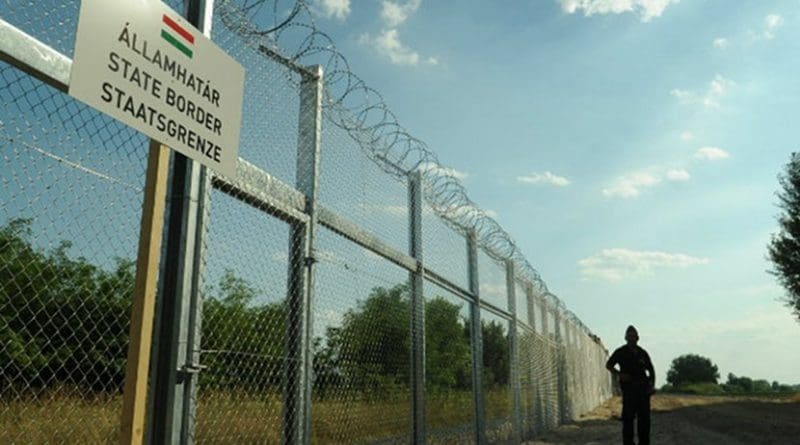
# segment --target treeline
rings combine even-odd
[[[788,393],[797,391],[799,389],[797,385],[794,386],[773,381],[771,383],[767,380],[763,379],[755,379],[745,376],[737,376],[730,372],[727,377],[727,382],[720,384],[720,386],[724,392],[732,394],[772,393]]]
[[[31,220],[17,219],[0,228],[0,392],[19,392],[57,386],[75,386],[96,392],[119,392],[123,385],[127,349],[131,294],[134,282],[134,263],[120,258],[110,271],[91,263],[84,258],[70,258],[68,241],[52,249],[36,249],[31,242]],[[342,315],[341,323],[324,327],[324,334],[313,339],[314,395],[324,398],[334,387],[381,396],[408,389],[410,378],[409,293],[405,283],[389,288],[377,287]],[[208,368],[200,374],[200,384],[215,388],[254,391],[280,390],[285,363],[287,306],[282,302],[264,303],[265,294],[231,271],[225,271],[217,284],[207,289],[203,306],[202,335],[202,362]],[[436,296],[425,302],[426,387],[430,391],[471,388],[471,360],[469,323],[461,314],[461,306]],[[490,321],[482,324],[484,383],[489,387],[508,384],[510,366],[509,341],[506,322]]]
[[[717,366],[709,358],[694,354],[685,354],[674,359],[667,374],[667,384],[662,387],[662,391],[669,392],[703,394],[729,394],[733,395],[750,394],[769,394],[792,393],[800,390],[800,385],[793,385],[783,384],[776,381],[770,382],[764,379],[754,379],[744,376],[737,376],[732,373],[727,374],[727,381],[723,383],[718,383],[720,377]]]

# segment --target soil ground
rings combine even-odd
[[[672,395],[656,394],[651,402],[651,445],[662,445],[800,445],[800,396],[778,399],[770,398]],[[617,396],[572,424],[562,426],[539,437],[526,445],[580,444],[584,445],[621,444],[621,422],[618,417],[621,411],[621,400]]]

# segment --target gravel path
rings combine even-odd
[[[786,400],[747,398],[658,395],[652,401],[653,406],[651,440],[652,445],[800,445],[800,399]],[[621,422],[613,416],[620,414],[620,402],[617,397],[590,413],[574,424],[562,426],[526,444],[531,445],[577,444],[582,445],[621,444]]]

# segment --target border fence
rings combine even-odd
[[[611,380],[603,365],[608,354],[599,339],[555,296],[501,226],[469,199],[458,177],[400,125],[380,95],[352,72],[330,38],[314,26],[312,8],[302,0],[167,0],[247,70],[239,158],[234,177],[214,173],[66,95],[80,1],[76,0],[0,2],[0,320],[0,443],[91,443],[121,441],[130,435],[154,443],[518,443],[580,416],[611,396]]]

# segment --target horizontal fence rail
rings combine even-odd
[[[155,179],[153,168],[166,169],[165,161],[153,158],[160,144],[67,96],[79,1],[46,0],[41,2],[6,2],[0,8],[0,132],[3,165],[0,190],[0,443],[518,443],[577,418],[612,396],[611,376],[603,367],[608,354],[599,339],[554,295],[503,228],[469,199],[463,186],[423,143],[402,128],[382,98],[351,71],[329,37],[314,26],[310,6],[303,1],[260,0],[168,1],[169,5],[195,23],[246,70],[240,152],[234,175],[215,174],[178,155],[171,156],[169,180]],[[144,405],[133,398],[133,378],[150,391]],[[148,288],[156,298],[152,315],[141,295]],[[142,262],[143,251],[156,261]],[[145,352],[128,354],[129,345]]]

